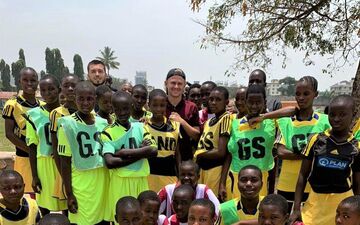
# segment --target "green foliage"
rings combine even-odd
[[[248,70],[254,66],[266,68],[271,63],[274,55],[281,56],[284,68],[286,64],[287,54],[286,49],[299,50],[304,53],[303,58],[304,65],[311,65],[315,63],[312,59],[313,55],[329,56],[329,64],[323,69],[323,73],[331,73],[347,63],[352,63],[357,61],[360,55],[360,28],[360,1],[356,0],[269,0],[265,1],[253,0],[218,0],[209,8],[206,22],[197,22],[205,27],[207,33],[202,39],[202,47],[206,47],[210,44],[217,47],[227,45],[234,47],[237,53],[232,71],[247,69]],[[198,10],[207,0],[191,0],[192,10]],[[244,22],[236,29],[238,33],[229,33],[228,27],[233,26],[235,21]]]
[[[11,73],[13,77],[15,82],[16,89],[18,92],[21,88],[19,82],[20,76],[20,72],[25,66],[26,68],[25,61],[21,59],[20,59],[11,64]]]
[[[25,50],[21,49],[19,51],[19,59],[22,59],[24,62],[26,66],[25,54],[24,56],[24,51]]]
[[[100,49],[101,57],[96,57],[96,58],[104,63],[107,69],[108,75],[110,75],[110,68],[113,69],[118,69],[120,65],[120,63],[114,60],[118,59],[117,58],[115,55],[114,57],[115,51],[111,50],[111,48],[106,46],[102,52]]]
[[[41,70],[40,73],[40,77],[42,77],[46,75],[46,72],[43,70]]]
[[[295,78],[288,76],[284,78],[279,80],[279,82],[281,85],[278,89],[279,93],[280,91],[282,95],[289,96],[294,96],[295,94],[295,90],[296,82]]]
[[[74,74],[78,76],[79,78],[83,80],[84,78],[84,72],[82,59],[80,55],[76,54],[75,54],[73,58],[74,66]]]
[[[7,65],[3,59],[0,62],[0,72],[1,76],[2,90],[5,91],[11,91],[12,88],[10,84],[10,66],[8,64]]]
[[[61,54],[60,50],[56,48],[51,50],[52,49],[46,48],[45,53],[46,69],[46,73],[51,74],[55,76],[61,81],[64,76],[69,73],[69,69],[64,65],[64,61],[61,55]]]

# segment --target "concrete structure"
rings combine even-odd
[[[280,84],[278,79],[274,79],[272,80],[270,81],[272,82],[267,83],[266,92],[267,90],[267,95],[272,96],[280,96],[281,94],[282,93],[278,91],[278,88],[282,85]]]
[[[345,81],[345,80],[335,84],[331,86],[330,87],[330,91],[332,96],[336,96],[346,94],[351,95],[352,91],[353,84],[354,80],[354,78],[353,78],[349,81]]]
[[[139,84],[146,85],[147,85],[147,78],[146,71],[136,71],[135,80],[135,85]]]

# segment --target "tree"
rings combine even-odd
[[[41,70],[40,73],[40,77],[42,77],[46,75],[46,72],[43,70]]]
[[[25,54],[24,56],[24,51],[25,50],[21,49],[19,51],[19,59],[22,59],[24,62],[26,66]]]
[[[279,80],[279,82],[281,85],[278,89],[279,93],[280,91],[282,95],[289,96],[294,96],[295,94],[295,88],[296,82],[295,78],[289,76]]]
[[[51,74],[55,76],[61,81],[64,76],[65,75],[69,73],[69,68],[64,65],[64,61],[61,55],[61,54],[60,50],[56,48],[51,50],[52,49],[46,48],[45,53],[46,69],[46,73]]]
[[[84,78],[84,72],[82,59],[80,55],[76,54],[75,54],[73,58],[74,66],[74,74],[77,75],[82,81]]]
[[[22,59],[18,59],[17,61],[12,63],[11,66],[11,73],[13,77],[15,82],[16,90],[19,91],[21,89],[19,81],[20,77],[20,71],[26,66],[24,61]]]
[[[3,59],[0,62],[0,70],[2,86],[2,90],[5,91],[11,91],[10,78],[10,66],[8,64],[7,65]]]
[[[106,46],[102,52],[100,49],[101,57],[96,57],[96,58],[104,63],[107,69],[108,75],[110,75],[110,68],[113,69],[118,69],[120,65],[120,63],[114,60],[118,59],[116,58],[118,57],[114,56],[115,51],[111,50],[111,48]]]
[[[355,115],[353,121],[354,124],[356,119],[360,118],[360,60],[359,60],[356,74],[355,79],[353,83],[353,86],[352,95],[354,98],[356,106],[355,111]]]

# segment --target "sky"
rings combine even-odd
[[[178,67],[183,69],[187,76],[187,80],[191,82],[195,80],[202,82],[207,80],[236,82],[240,84],[247,84],[248,71],[238,71],[236,77],[227,77],[223,75],[234,61],[235,52],[230,49],[225,50],[212,48],[200,49],[200,40],[204,33],[204,29],[193,20],[206,20],[207,10],[203,9],[198,12],[190,11],[190,0],[127,0],[115,1],[105,0],[101,1],[89,0],[64,1],[50,0],[38,0],[34,1],[18,0],[0,0],[0,57],[10,64],[18,59],[18,52],[20,48],[24,49],[27,66],[31,66],[38,71],[45,70],[45,47],[59,48],[66,66],[73,72],[73,54],[80,54],[83,60],[85,70],[88,62],[100,55],[100,51],[106,46],[112,47],[121,65],[119,70],[110,70],[110,74],[123,79],[127,79],[133,83],[136,71],[146,71],[148,83],[162,89],[167,72],[172,68]],[[319,82],[319,90],[325,90],[330,86],[342,80],[349,80],[354,77],[357,65],[345,66],[331,77],[321,73],[321,69],[328,63],[325,57],[316,57],[315,66],[305,66],[302,61],[303,53],[288,51],[288,57],[287,66],[284,70],[281,65],[281,58],[273,57],[273,64],[265,69],[268,76],[268,82],[272,79],[280,79],[288,75],[293,76],[297,79],[306,75],[311,75],[317,78]],[[236,25],[232,28],[236,33]]]

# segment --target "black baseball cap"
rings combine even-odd
[[[166,80],[167,80],[171,77],[176,75],[181,77],[185,80],[186,80],[186,76],[184,72],[182,72],[184,71],[178,68],[174,68],[170,70],[167,75]]]

